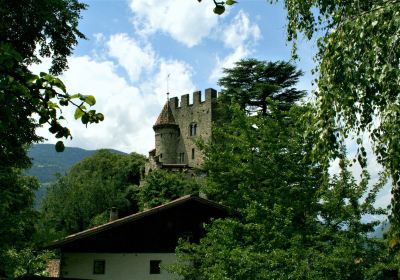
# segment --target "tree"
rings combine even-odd
[[[387,0],[346,2],[340,1],[300,1],[304,4],[302,10],[294,2],[286,1],[289,15],[289,40],[295,40],[297,32],[302,32],[310,39],[316,29],[325,31],[324,35],[319,39],[318,44],[319,51],[317,55],[318,67],[318,90],[316,94],[319,121],[312,126],[310,130],[318,131],[321,136],[315,151],[316,155],[329,155],[329,150],[337,150],[340,142],[350,134],[356,135],[359,147],[358,160],[362,168],[366,168],[367,155],[363,146],[362,134],[367,132],[374,148],[374,152],[378,161],[386,169],[382,175],[392,177],[392,198],[390,219],[392,227],[391,244],[399,244],[400,236],[400,162],[400,140],[398,136],[400,120],[400,67],[400,52],[398,36],[400,29],[400,2]],[[311,16],[315,7],[320,14],[318,18]],[[400,248],[398,245],[392,247]],[[328,157],[325,163],[329,161]]]
[[[0,188],[1,192],[0,199],[0,219],[2,224],[0,228],[0,276],[2,273],[4,268],[1,260],[5,251],[12,246],[19,248],[23,247],[29,242],[31,234],[34,230],[34,222],[37,216],[36,212],[32,207],[34,199],[34,195],[33,190],[37,189],[39,185],[36,179],[32,177],[22,176],[20,170],[16,169],[7,169],[7,173],[3,173],[5,169],[0,169]]]
[[[47,270],[48,260],[54,257],[54,253],[49,251],[43,251],[39,252],[32,249],[32,248],[27,247],[18,251],[15,248],[9,249],[5,252],[4,257],[2,261],[5,267],[6,275],[9,279],[14,279],[21,276],[29,276],[36,275],[47,276],[48,274]]]
[[[274,204],[285,205],[290,205],[293,211],[293,221],[303,223],[307,214],[307,208],[313,208],[313,197],[319,189],[322,173],[318,165],[314,165],[308,156],[312,146],[312,140],[304,138],[305,125],[301,118],[312,108],[293,105],[289,111],[282,111],[278,101],[267,100],[270,113],[267,117],[262,115],[249,116],[233,105],[228,113],[232,116],[231,121],[222,126],[213,128],[213,136],[215,140],[212,144],[205,147],[205,159],[204,169],[207,174],[208,186],[204,191],[211,198],[235,209],[246,209],[250,203],[256,202],[272,208]],[[299,200],[293,200],[294,196]]]
[[[267,103],[266,98],[270,98],[279,101],[280,106],[287,107],[304,97],[307,92],[299,90],[294,87],[297,83],[299,78],[302,74],[295,66],[287,62],[280,61],[276,62],[271,62],[261,61],[254,59],[246,59],[236,62],[233,68],[223,70],[224,76],[219,80],[219,84],[222,88],[223,97],[228,100],[233,99],[244,109],[248,111],[261,111],[263,115],[267,115]]]
[[[168,202],[183,196],[191,194],[199,194],[200,184],[199,182],[193,180],[193,178],[188,178],[187,175],[179,173],[172,173],[167,171],[156,169],[149,174],[143,184],[139,189],[138,193],[140,198],[139,203],[142,209],[151,208]]]
[[[14,167],[27,168],[31,162],[26,155],[26,149],[28,145],[42,140],[42,138],[36,134],[35,129],[42,124],[47,123],[50,125],[49,131],[54,134],[58,138],[66,138],[71,136],[68,128],[61,125],[62,116],[57,116],[57,111],[61,111],[59,105],[56,104],[54,98],[59,98],[61,106],[66,106],[75,99],[81,100],[78,106],[76,117],[80,117],[83,123],[98,122],[103,119],[103,115],[93,110],[85,112],[85,104],[94,105],[96,101],[93,96],[85,96],[80,94],[74,95],[68,94],[64,85],[59,79],[47,74],[43,73],[38,76],[33,74],[22,64],[23,58],[10,45],[0,45],[0,102],[1,106],[0,115],[0,136],[2,140],[0,144],[0,166],[5,167]],[[60,142],[55,146],[58,151],[63,151],[63,144]],[[33,119],[35,115],[39,117],[39,121]]]
[[[59,74],[67,68],[67,57],[71,55],[74,47],[78,44],[78,39],[85,39],[85,36],[78,29],[78,21],[82,10],[88,6],[76,0],[30,0],[20,1],[2,0],[0,4],[0,12],[2,20],[0,24],[0,42],[8,44],[23,58],[23,63],[28,64],[40,62],[39,54],[42,57],[50,57],[52,60],[51,74]]]
[[[140,176],[140,170],[144,162],[144,158],[140,155],[136,154],[125,155],[113,153],[106,150],[100,150],[92,156],[85,159],[73,166],[69,172],[64,176],[60,177],[57,182],[50,186],[42,204],[41,211],[44,235],[62,236],[83,230],[98,223],[104,223],[108,221],[108,215],[111,207],[116,207],[121,216],[132,214],[138,210],[138,198],[131,195],[131,189],[135,185],[139,184]]]
[[[80,119],[84,124],[100,122],[104,117],[101,113],[85,108],[96,104],[93,96],[86,96],[81,94],[71,95],[67,92],[64,84],[57,78],[46,73],[34,74],[29,71],[28,66],[39,61],[36,51],[42,56],[52,58],[52,64],[51,73],[60,74],[67,66],[67,56],[70,55],[79,38],[84,38],[77,28],[81,10],[86,6],[75,0],[35,0],[19,1],[1,0],[0,5],[0,74],[0,200],[1,218],[7,225],[2,227],[1,238],[0,255],[4,257],[5,253],[31,245],[33,231],[32,227],[36,219],[33,207],[33,197],[37,184],[32,179],[22,176],[21,170],[30,166],[30,160],[26,154],[26,150],[30,144],[43,140],[36,133],[36,128],[46,122],[50,125],[49,131],[59,138],[71,137],[70,132],[62,123],[61,106],[71,105],[76,106],[75,118]],[[62,151],[65,147],[60,140],[55,146],[57,151]],[[4,262],[0,260],[0,277],[5,273]]]
[[[398,135],[400,124],[400,52],[398,35],[400,31],[400,0],[343,1],[337,0],[284,0],[288,15],[288,41],[293,41],[293,54],[296,58],[296,41],[301,34],[310,40],[314,36],[318,37],[317,42],[318,52],[315,59],[318,64],[316,68],[318,89],[315,93],[318,119],[308,130],[318,132],[320,136],[314,152],[316,158],[326,158],[321,162],[327,169],[331,159],[336,156],[341,142],[351,134],[355,135],[359,149],[357,159],[362,168],[366,168],[367,155],[363,146],[362,135],[367,132],[372,143],[374,153],[378,161],[386,169],[382,176],[392,178],[392,197],[390,219],[392,228],[390,240],[399,251],[400,245],[400,142]],[[223,6],[225,2],[215,2],[216,6]],[[226,1],[226,4],[234,4],[234,1]]]
[[[252,117],[245,113],[236,105],[231,106],[228,114],[232,116],[231,120],[224,125],[213,128],[213,143],[204,147],[206,159],[203,168],[207,175],[208,187],[204,190],[209,197],[226,205],[241,209],[251,201],[255,201],[272,206],[278,198],[290,202],[294,196],[303,198],[302,203],[306,202],[318,188],[321,172],[318,166],[312,164],[310,159],[304,158],[312,148],[312,141],[304,141],[303,133],[306,126],[299,120],[309,108],[293,105],[289,111],[281,111],[277,102],[269,100],[268,104],[270,112],[268,116],[257,115]],[[299,205],[295,208],[302,212],[303,205]]]
[[[321,168],[310,160],[310,153],[314,139],[304,134],[305,126],[304,118],[310,118],[308,112],[312,107],[292,105],[289,111],[281,111],[279,106],[269,101],[270,114],[266,116],[259,115],[248,116],[235,105],[231,106],[232,121],[224,126],[213,129],[215,137],[224,141],[215,141],[206,148],[205,169],[208,175],[208,187],[205,191],[210,198],[223,203],[238,211],[240,215],[235,218],[219,219],[206,226],[207,234],[198,244],[183,242],[177,248],[178,263],[171,269],[186,279],[365,279],[367,274],[382,257],[382,243],[368,237],[377,221],[366,222],[362,220],[364,215],[384,214],[383,210],[374,208],[375,197],[381,186],[377,185],[370,190],[368,183],[369,175],[364,172],[362,181],[357,183],[347,169],[348,164],[344,157],[340,164],[341,172],[324,184],[325,177]],[[381,279],[369,272],[370,279]]]
[[[9,141],[2,143],[2,150],[6,150],[8,156],[12,155],[13,147],[17,147],[16,158],[23,158],[23,152],[19,151],[20,144],[27,145],[42,139],[35,134],[35,128],[47,122],[50,126],[50,131],[58,138],[66,138],[71,136],[69,130],[61,124],[62,116],[57,116],[57,113],[61,113],[59,106],[65,106],[69,104],[77,106],[75,117],[80,118],[84,124],[101,121],[105,117],[94,110],[87,110],[86,105],[91,106],[95,104],[94,96],[70,95],[66,92],[66,88],[60,80],[47,74],[41,73],[39,77],[32,74],[26,66],[32,63],[41,62],[34,50],[39,46],[38,53],[44,57],[50,57],[52,61],[51,73],[60,74],[67,66],[67,58],[72,52],[73,48],[77,43],[78,38],[85,38],[83,34],[77,29],[80,12],[87,7],[76,0],[28,1],[11,1],[5,0],[0,3],[0,14],[3,20],[0,25],[0,58],[2,62],[0,70],[0,98],[2,106],[2,130],[13,145],[5,146]],[[16,127],[12,118],[19,117],[23,122]],[[60,152],[63,148],[61,140],[56,147]],[[32,117],[36,114],[40,117],[39,123]],[[73,100],[78,99],[79,103]]]

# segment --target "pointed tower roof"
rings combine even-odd
[[[153,127],[154,128],[161,127],[159,126],[173,125],[173,126],[177,125],[168,101],[167,101],[158,117],[156,122]]]

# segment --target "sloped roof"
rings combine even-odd
[[[162,205],[137,213],[115,220],[111,222],[82,231],[68,236],[60,240],[55,241],[46,246],[47,249],[52,249],[61,248],[77,242],[87,242],[88,238],[94,238],[100,234],[110,234],[110,236],[114,236],[117,229],[132,225],[139,225],[145,221],[161,215],[168,215],[172,209],[181,209],[178,207],[182,207],[195,204],[199,213],[207,212],[206,208],[213,213],[217,213],[215,217],[231,216],[232,212],[229,208],[218,203],[193,195],[187,195]],[[192,214],[185,211],[185,215],[192,218]],[[184,224],[190,223],[191,219],[187,220],[181,222]],[[133,234],[129,233],[129,234],[133,239]],[[136,230],[132,232],[137,232],[137,228]],[[148,236],[150,233],[146,233]]]
[[[158,117],[156,122],[153,127],[155,127],[165,125],[176,125],[175,119],[173,115],[172,111],[169,105],[169,102],[167,101]]]

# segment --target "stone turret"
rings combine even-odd
[[[199,168],[203,164],[204,158],[196,143],[200,140],[207,142],[211,140],[211,132],[212,122],[216,119],[217,93],[214,89],[206,89],[204,93],[204,100],[202,100],[201,92],[197,91],[193,93],[193,104],[189,103],[189,94],[182,95],[179,101],[178,97],[169,98],[162,110],[153,128],[155,132],[155,148],[149,152],[149,157],[146,163],[143,177],[153,170],[160,168],[175,171],[189,172],[194,168]]]
[[[153,129],[155,132],[155,155],[160,163],[169,164],[176,163],[177,159],[177,152],[178,138],[180,133],[178,124],[176,123],[168,101],[167,101],[162,110],[155,124],[154,123]]]

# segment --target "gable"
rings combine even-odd
[[[229,216],[228,208],[208,200],[192,196],[186,196],[161,206],[120,219],[110,223],[69,236],[62,240],[54,242],[46,248],[53,249],[59,248],[63,252],[96,252],[127,253],[174,252],[179,238],[184,238],[196,243],[204,234],[203,224],[209,222],[213,218],[221,218]]]

